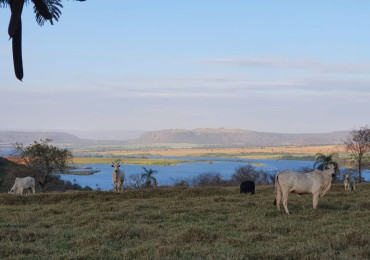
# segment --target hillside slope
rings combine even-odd
[[[0,143],[27,143],[25,144],[31,143],[35,140],[46,139],[46,138],[51,139],[55,142],[58,143],[73,143],[80,142],[83,140],[73,135],[60,132],[34,132],[12,131],[0,131]]]
[[[137,143],[180,143],[205,144],[227,146],[270,146],[293,145],[321,145],[342,144],[344,139],[348,135],[348,131],[342,131],[329,133],[309,134],[285,134],[275,133],[259,132],[237,129],[238,130],[228,129],[197,129],[193,130],[167,130],[147,132],[143,133],[140,137],[131,141]]]
[[[99,140],[83,139],[79,138],[74,135],[68,133],[60,132],[38,132],[16,131],[0,131],[0,150],[12,150],[15,143],[21,143],[27,145],[32,143],[41,139],[51,139],[53,144],[60,146],[69,148],[84,147],[99,145],[103,146],[108,145],[124,144],[126,141],[104,140]]]

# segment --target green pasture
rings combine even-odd
[[[190,160],[167,159],[151,159],[147,158],[125,157],[74,157],[72,163],[73,164],[112,164],[112,162],[119,162],[122,164],[144,165],[162,166],[175,165],[176,165],[180,163],[190,162]]]
[[[39,194],[22,197],[8,194],[0,194],[0,259],[370,259],[370,183],[358,184],[355,192],[344,192],[342,185],[335,184],[325,197],[320,198],[317,212],[312,210],[312,197],[308,195],[302,197],[290,196],[288,205],[291,215],[280,212],[273,206],[274,194],[274,186],[257,186],[255,195],[240,194],[238,187],[170,188],[127,190],[121,193],[90,191]]]

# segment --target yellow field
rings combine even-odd
[[[216,156],[223,155],[234,156],[240,158],[271,158],[283,155],[314,155],[318,153],[329,154],[331,153],[346,154],[345,145],[328,145],[326,146],[302,146],[296,147],[292,146],[268,147],[224,148],[208,148],[210,149],[202,148],[176,149],[151,149],[143,151],[141,150],[132,150],[110,151],[100,153],[102,154],[110,154],[116,156],[143,155],[152,156],[190,156],[194,157],[209,156]]]

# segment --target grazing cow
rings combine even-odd
[[[280,211],[280,202],[282,198],[282,200],[285,212],[289,214],[288,207],[287,209],[288,194],[291,193],[296,194],[300,196],[304,194],[312,194],[313,198],[313,209],[315,210],[317,207],[319,197],[323,197],[328,190],[330,189],[331,185],[332,178],[335,174],[336,170],[333,164],[329,164],[324,171],[317,170],[307,173],[302,173],[296,172],[289,170],[285,170],[278,173],[275,178],[276,197],[275,202],[279,211]]]
[[[120,165],[119,163],[113,163],[112,166],[114,169],[112,176],[113,183],[114,189],[114,191],[119,191],[123,190],[123,183],[125,178],[125,174],[123,170],[124,169],[119,169]]]
[[[247,193],[245,194],[251,193],[253,196],[255,192],[255,183],[252,181],[245,181],[240,184],[240,193]]]
[[[27,193],[25,194],[28,194],[29,189],[32,189],[32,193],[35,194],[35,179],[32,177],[25,177],[23,178],[16,178],[15,181],[14,185],[8,193],[12,194],[16,194],[23,195],[23,191],[26,190]]]
[[[355,191],[355,181],[352,175],[351,175],[347,173],[344,178],[344,183],[345,191],[349,191],[351,190]]]

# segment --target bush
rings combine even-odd
[[[235,173],[232,176],[231,182],[233,185],[237,185],[244,181],[249,180],[253,181],[258,185],[265,185],[273,183],[273,175],[270,174],[262,170],[256,170],[252,165],[248,164],[247,166],[243,166],[237,169]]]
[[[197,187],[216,186],[227,186],[228,182],[227,181],[222,179],[221,174],[217,173],[205,173],[193,178],[191,181],[193,187]]]
[[[128,177],[128,188],[135,189],[137,189],[143,187],[144,183],[144,179],[143,179],[141,174],[133,174]]]
[[[190,186],[190,181],[188,180],[181,179],[183,180],[179,180],[175,182],[173,186],[176,187],[190,187],[191,185]]]

